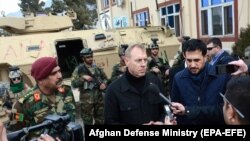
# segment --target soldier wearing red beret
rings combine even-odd
[[[74,97],[72,91],[70,87],[66,85],[62,85],[62,75],[56,59],[52,57],[43,57],[36,60],[32,65],[31,71],[31,75],[33,76],[37,83],[37,85],[33,87],[30,91],[25,94],[23,98],[19,99],[15,105],[16,113],[14,118],[16,119],[17,123],[13,126],[15,130],[28,126],[32,126],[39,123],[43,121],[45,117],[49,114],[64,114],[66,113],[70,115],[72,121],[74,121],[76,112],[75,111],[75,102]]]

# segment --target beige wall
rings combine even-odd
[[[197,16],[200,17],[199,13],[199,11],[197,15],[197,3],[195,2],[198,2],[198,8],[200,0],[180,0],[180,5],[182,9],[181,13],[182,17],[181,24],[181,33],[186,36],[189,36],[193,38],[200,38],[206,40],[211,37],[206,37],[198,35],[198,28],[200,28],[200,24],[199,26],[200,20],[197,24]],[[156,26],[156,25],[160,25],[160,10],[158,11],[157,12],[155,0],[124,0],[126,5],[121,8],[116,6],[117,5],[111,7],[110,10],[113,15],[111,16],[116,17],[123,15],[125,15],[129,17],[129,25],[133,27],[133,16],[131,19],[131,14],[130,3],[132,3],[132,11],[141,10],[139,9],[148,8],[149,10],[149,16],[151,25]],[[239,23],[237,28],[236,26],[236,30],[238,27],[238,33],[235,34],[240,34],[240,29],[243,28],[247,27],[248,24],[250,24],[250,1],[248,0],[235,0],[238,4],[237,11],[233,11],[236,13],[238,12],[238,19],[236,16],[234,20]],[[233,35],[233,37],[223,37],[217,36],[223,41],[223,45],[226,49],[231,51],[231,48],[234,43],[239,35]],[[178,2],[178,0],[158,0],[159,5],[160,4],[166,2],[171,2],[175,1]],[[97,0],[98,3],[99,6],[100,4],[101,0]],[[99,11],[102,11],[100,7],[100,6],[99,7]]]
[[[250,24],[250,1],[248,0],[238,0],[238,19],[234,19],[239,21],[239,32],[241,28],[243,28],[247,27],[247,24]]]
[[[139,10],[144,8],[148,8],[149,10],[149,16],[151,25],[154,26],[160,25],[159,18],[159,11],[157,11],[157,9],[156,5],[155,0],[146,0],[148,1],[142,0],[130,0],[132,3],[133,7],[133,11]]]
[[[183,28],[182,31],[183,35],[192,37],[193,38],[197,38],[197,27],[199,27],[196,23],[196,7],[195,0],[183,0],[182,3],[182,14],[181,12],[182,16],[182,22],[181,24]]]

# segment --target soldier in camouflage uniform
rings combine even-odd
[[[5,121],[6,127],[7,127],[12,124],[16,124],[15,120],[9,120],[9,117],[6,116],[8,115],[11,117],[15,111],[12,111],[13,105],[19,98],[23,97],[23,95],[27,92],[29,88],[28,85],[23,82],[22,74],[20,70],[17,66],[13,66],[9,68],[11,69],[10,70],[9,74],[10,84],[9,83],[5,85],[4,93],[1,97],[1,103],[0,105],[2,105],[0,111],[2,111],[2,113],[0,115],[3,115],[3,110],[5,113]]]
[[[157,43],[157,40],[152,39],[153,43],[149,46],[150,54],[148,58],[148,70],[159,77],[161,80],[163,84],[164,88],[164,90],[167,96],[169,94],[168,89],[168,76],[170,67],[168,62],[169,61],[158,56],[159,51],[159,47]]]
[[[110,80],[110,82],[112,82],[122,76],[126,70],[126,65],[124,61],[125,57],[125,50],[126,50],[128,46],[127,44],[123,44],[119,47],[118,54],[120,58],[120,62],[114,65],[112,70],[112,74]]]
[[[75,109],[75,103],[73,94],[70,86],[64,85],[62,83],[62,75],[59,67],[55,58],[49,57],[42,57],[35,61],[32,65],[31,71],[31,75],[33,76],[37,83],[37,85],[32,88],[21,98],[18,101],[14,106],[16,113],[11,117],[17,121],[16,125],[11,125],[10,130],[17,130],[21,128],[34,125],[42,122],[47,115],[52,114],[57,114],[62,115],[67,113],[70,117],[71,121],[74,121],[76,112]]]
[[[4,123],[5,125],[9,123],[9,115],[7,111],[7,109],[5,105],[5,98],[4,98],[8,90],[8,83],[6,82],[0,82],[0,121]]]
[[[71,83],[73,88],[78,88],[80,92],[81,111],[82,117],[84,124],[90,125],[93,124],[103,124],[104,116],[104,109],[103,92],[106,88],[107,86],[106,85],[108,81],[106,75],[102,69],[98,67],[93,64],[93,51],[89,48],[85,48],[81,50],[80,55],[83,61],[81,64],[76,67],[72,75],[72,79]]]
[[[182,65],[182,63],[183,63],[185,58],[184,57],[183,52],[185,51],[185,47],[184,44],[191,38],[188,36],[183,36],[182,42],[182,46],[181,44],[180,48],[177,53],[174,59],[174,63],[173,63],[172,67],[176,67]]]
[[[9,77],[10,81],[10,88],[8,92],[7,94],[6,92],[5,103],[9,109],[11,109],[13,104],[26,93],[30,89],[28,85],[23,81],[22,72],[21,72],[19,67],[15,66],[11,66],[13,67],[10,67]]]

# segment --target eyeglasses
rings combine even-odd
[[[12,81],[21,80],[21,77],[15,77],[17,78],[12,78]]]
[[[207,50],[210,50],[208,51],[212,50],[212,49],[217,47],[218,46],[214,46],[212,47],[207,47]]]
[[[234,105],[233,106],[231,102],[229,102],[229,100],[221,93],[219,93],[222,98],[228,103],[231,105],[232,105],[232,106],[240,117],[242,118],[246,118],[245,117],[242,112],[240,112]]]

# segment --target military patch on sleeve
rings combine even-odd
[[[21,113],[15,113],[15,120],[20,121],[22,122],[24,119],[24,115]]]
[[[41,100],[40,93],[39,91],[35,91],[34,94],[34,101],[37,102]]]

